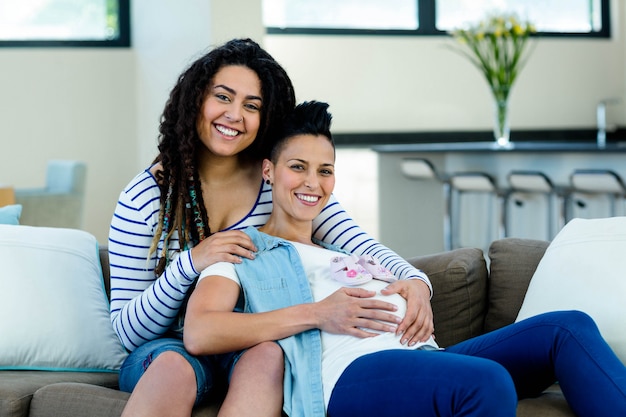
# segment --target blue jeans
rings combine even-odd
[[[195,373],[197,386],[196,404],[200,403],[209,396],[213,387],[222,378],[225,382],[224,371],[230,368],[233,358],[232,354],[204,356],[193,356],[185,350],[182,340],[174,338],[161,338],[145,343],[130,353],[120,368],[119,381],[120,391],[132,392],[137,383],[152,362],[160,354],[167,351],[172,351],[181,354],[191,365]]]
[[[412,416],[482,416],[515,417],[517,400],[536,396],[557,380],[570,406],[577,416],[597,417],[626,415],[626,368],[602,338],[593,320],[586,314],[575,311],[563,311],[539,315],[449,347],[442,351],[422,351],[392,350],[369,354],[354,361],[342,374],[332,393],[328,409],[328,416],[370,416],[391,415],[395,417]]]

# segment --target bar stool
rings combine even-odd
[[[509,188],[506,205],[507,215],[507,219],[510,223],[512,217],[509,211],[509,204],[512,199],[515,206],[520,207],[524,206],[527,201],[538,194],[543,196],[546,202],[547,211],[545,219],[546,227],[546,235],[538,238],[546,240],[551,240],[564,224],[565,218],[565,208],[564,199],[558,188],[554,186],[551,180],[543,172],[528,170],[516,170],[510,172],[507,177]],[[554,202],[556,199],[560,204],[558,215],[558,223],[555,228],[554,216]],[[511,225],[507,223],[507,230],[510,230]]]
[[[589,207],[589,198],[604,196],[608,198],[609,202],[609,208],[608,213],[609,217],[613,217],[619,214],[623,214],[623,201],[626,196],[626,188],[622,179],[618,174],[611,170],[599,169],[576,169],[570,176],[570,196],[573,206],[570,212],[568,212],[568,220],[574,217],[574,207],[585,208]],[[601,217],[592,213],[588,213],[588,217]],[[621,206],[621,210],[617,211],[619,206]]]
[[[495,200],[498,212],[497,231],[496,236],[493,236],[492,221],[492,216],[488,215],[487,217],[489,224],[487,228],[488,234],[486,245],[487,247],[494,238],[504,238],[506,235],[506,213],[505,204],[508,191],[498,187],[494,179],[488,174],[481,172],[460,172],[449,175],[448,179],[450,186],[450,197],[449,212],[451,236],[451,247],[454,248],[460,247],[459,240],[461,217],[463,213],[463,206],[462,201],[467,194],[484,195],[488,196]],[[489,209],[487,213],[492,213],[493,204],[489,204]]]
[[[420,180],[436,180],[441,182],[444,199],[444,209],[443,232],[444,250],[448,251],[452,249],[452,242],[450,222],[450,185],[447,176],[437,171],[432,163],[428,159],[422,158],[406,158],[401,161],[401,171],[408,178]]]

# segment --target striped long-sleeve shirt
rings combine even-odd
[[[160,191],[153,175],[147,170],[135,177],[121,193],[111,223],[108,242],[111,278],[111,318],[113,326],[124,346],[131,351],[146,342],[161,337],[178,326],[179,318],[188,293],[201,271],[195,271],[190,250],[180,251],[175,234],[169,246],[170,262],[161,276],[155,278],[156,254],[149,255],[149,249],[158,224],[160,204]],[[380,263],[401,279],[421,279],[432,288],[426,275],[364,232],[346,213],[332,196],[327,205],[313,223],[314,237],[326,243],[332,244],[357,255],[370,254],[378,259]],[[258,198],[248,215],[226,230],[244,229],[249,226],[259,227],[265,224],[272,210],[271,186],[261,183]],[[163,247],[160,241],[157,253]]]

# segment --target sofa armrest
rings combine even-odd
[[[515,238],[506,238],[493,242],[489,248],[490,268],[488,292],[489,304],[485,321],[485,332],[494,330],[514,322],[519,312],[531,279],[549,244],[547,241]]]
[[[433,287],[433,296],[431,301],[434,317],[435,334],[438,344],[443,347],[451,345],[481,334],[483,327],[487,305],[487,271],[485,259],[481,249],[463,248],[442,253],[408,259],[411,264],[425,272],[429,277]]]

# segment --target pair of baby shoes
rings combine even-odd
[[[353,254],[345,257],[338,256],[331,258],[331,272],[333,279],[346,285],[353,286],[364,284],[372,279],[376,279],[391,283],[397,279],[392,273],[381,265],[377,260],[370,255],[366,255],[358,256]]]

